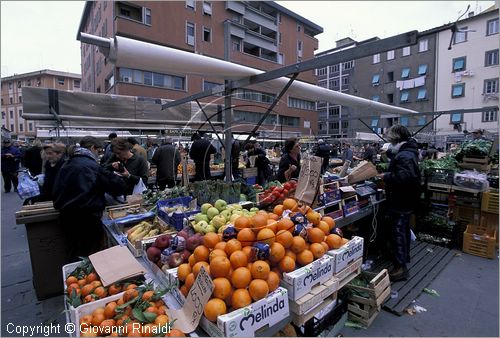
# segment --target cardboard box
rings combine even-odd
[[[223,315],[217,318],[217,324],[210,322],[204,316],[200,322],[200,326],[211,336],[225,337],[244,336],[255,336],[259,330],[266,327],[270,327],[287,318],[290,316],[287,290],[279,286],[276,290],[271,293],[265,298],[253,303],[248,306]]]
[[[362,237],[354,236],[352,239],[340,248],[338,249],[328,251],[327,254],[334,258],[334,268],[333,273],[336,274],[342,271],[350,263],[354,261],[359,258],[363,258],[364,240]]]
[[[324,256],[305,266],[289,273],[284,273],[280,285],[288,290],[288,295],[291,300],[296,300],[310,292],[313,287],[323,283],[330,279],[333,276],[334,264],[333,258],[328,255],[324,255]]]

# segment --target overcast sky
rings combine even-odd
[[[80,1],[1,1],[1,77],[44,69],[80,73],[80,43],[75,39],[85,2]],[[278,1],[284,6],[323,27],[324,33],[317,36],[319,43],[319,52],[335,47],[335,41],[348,36],[358,41],[376,36],[384,38],[413,30],[421,31],[455,21],[470,3],[470,10],[476,13],[493,5],[495,1]]]

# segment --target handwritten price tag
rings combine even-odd
[[[309,157],[305,158],[301,166],[301,170],[299,176],[295,196],[297,199],[306,203],[311,204],[314,202],[319,186],[321,174],[321,170],[322,158],[314,156]]]

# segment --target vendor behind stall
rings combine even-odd
[[[298,179],[300,171],[300,153],[301,149],[298,140],[295,138],[290,138],[285,141],[284,153],[280,160],[277,178],[280,182],[284,182],[288,181],[293,178]]]
[[[212,145],[210,141],[206,139],[202,139],[199,133],[194,133],[192,137],[193,144],[192,144],[189,152],[189,156],[195,163],[195,172],[196,170],[194,181],[198,181],[207,180],[211,179],[210,164],[211,155],[217,152],[216,148]]]

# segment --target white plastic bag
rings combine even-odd
[[[17,185],[18,194],[22,199],[26,199],[35,197],[40,195],[40,188],[36,180],[32,178],[28,171],[20,171],[18,178],[18,187]]]
[[[140,178],[138,183],[134,186],[133,193],[131,194],[142,194],[143,191],[147,190],[147,188],[142,179],[143,178]]]

